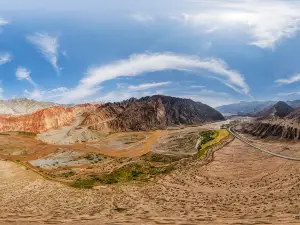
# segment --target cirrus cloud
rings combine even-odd
[[[151,83],[146,83],[134,86],[135,85],[131,85],[127,87],[129,88],[127,89],[137,91],[149,89],[157,87],[159,87],[171,84],[171,82],[160,82],[156,83],[155,82]]]
[[[290,84],[300,81],[300,74],[296,74],[288,78],[282,79],[277,79],[275,82],[275,83],[280,84]]]
[[[124,60],[120,60],[109,64],[91,68],[87,71],[86,75],[87,76],[80,80],[79,84],[64,97],[61,101],[71,102],[85,98],[96,93],[100,89],[99,85],[105,81],[114,79],[120,77],[132,77],[151,72],[170,70],[186,71],[192,74],[198,74],[202,71],[206,71],[207,77],[217,79],[236,91],[248,95],[249,93],[249,88],[245,80],[243,75],[236,71],[229,69],[226,63],[219,59],[210,58],[208,59],[202,59],[196,56],[180,55],[169,53],[147,53],[145,54],[135,54]]]
[[[37,33],[35,34],[27,37],[30,43],[31,43],[36,46],[36,47],[45,58],[52,66],[56,71],[58,74],[60,71],[60,67],[58,66],[59,48],[59,40],[57,36],[51,36],[45,33]]]

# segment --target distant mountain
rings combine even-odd
[[[240,101],[242,102],[230,104],[217,107],[215,108],[219,111],[224,115],[253,115],[263,110],[268,107],[273,105],[276,104],[276,101],[253,101],[249,102],[245,101]],[[300,107],[300,100],[296,100],[292,101],[286,101],[287,104],[295,109]]]
[[[293,101],[286,101],[286,103],[290,105],[292,107],[296,109],[296,108],[300,108],[300,100],[295,100]]]
[[[276,103],[277,102],[271,101],[264,101],[266,102],[254,101],[250,102],[244,101],[240,101],[242,102],[226,105],[220,106],[216,108],[219,111],[223,114],[226,115],[252,115],[266,108],[267,107],[272,105]]]
[[[284,139],[300,140],[300,128],[299,124],[300,120],[300,109],[295,109],[286,103],[281,101],[272,106],[268,107],[255,115],[260,118],[249,123],[242,124],[242,130],[247,133],[257,136],[261,138]]]
[[[280,101],[275,104],[266,108],[259,112],[254,114],[255,117],[259,117],[261,119],[267,119],[271,118],[276,117],[282,118],[288,115],[295,110],[294,109],[294,108],[282,101]]]
[[[37,101],[24,98],[18,98],[20,99],[4,100],[0,100],[0,114],[9,114],[16,115],[29,114],[40,109],[47,108],[54,106],[56,106],[59,104],[48,102],[39,102]]]

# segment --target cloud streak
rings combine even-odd
[[[275,83],[283,85],[284,84],[291,84],[297,82],[299,82],[300,80],[300,74],[296,74],[290,77],[285,79],[277,79],[275,82]]]
[[[136,21],[140,23],[147,23],[152,22],[154,21],[154,17],[147,15],[139,14],[135,13],[137,14],[131,14],[130,17],[131,18]]]
[[[37,33],[35,34],[27,37],[30,43],[31,43],[36,46],[36,47],[44,57],[52,66],[56,71],[59,75],[60,69],[59,65],[58,67],[59,47],[59,41],[57,36],[51,36],[47,34],[41,33]]]
[[[208,78],[216,78],[225,84],[229,84],[232,89],[244,94],[249,94],[249,88],[245,80],[243,75],[236,71],[229,69],[226,63],[221,60],[212,58],[208,59],[201,59],[196,56],[178,55],[171,53],[160,53],[154,54],[149,53],[147,54],[135,54],[124,60],[120,60],[109,64],[91,68],[87,71],[86,76],[79,83],[63,100],[70,102],[82,99],[96,93],[99,89],[99,85],[104,82],[110,80],[120,77],[132,77],[151,72],[170,70],[186,71],[192,74],[200,74],[201,71],[205,71],[210,73],[205,73]]]
[[[155,82],[151,83],[146,83],[134,86],[135,85],[131,85],[127,87],[129,88],[127,89],[137,91],[145,90],[157,87],[165,86],[171,84],[171,82],[160,82],[156,83]]]

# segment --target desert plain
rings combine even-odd
[[[116,134],[101,142],[59,146],[42,143],[32,138],[12,133],[1,135],[0,186],[0,224],[126,224],[295,224],[300,223],[300,162],[284,159],[266,154],[252,147],[237,139],[232,138],[222,145],[212,150],[208,156],[193,160],[183,158],[172,171],[154,176],[146,180],[134,180],[109,184],[98,184],[89,189],[72,187],[57,179],[55,175],[72,170],[79,174],[95,172],[94,167],[109,171],[112,164],[118,166],[141,160],[142,155],[165,151],[172,156],[184,155],[188,156],[195,152],[196,134],[200,131],[220,127],[223,123],[216,123],[206,125],[175,130],[136,133]],[[255,144],[278,153],[300,158],[299,143],[290,141],[270,141],[257,139],[247,135]],[[114,154],[106,154],[105,149],[112,148],[113,145],[116,149]],[[180,152],[175,151],[174,143],[181,143]],[[95,161],[91,156],[91,152],[99,158]],[[116,155],[121,144],[123,150],[119,149],[120,155]],[[172,143],[172,138],[176,140],[180,140]],[[184,140],[188,143],[183,146]],[[65,181],[70,178],[65,176]]]

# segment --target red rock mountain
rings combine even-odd
[[[56,106],[36,111],[31,114],[17,116],[11,115],[0,115],[0,131],[25,131],[41,133],[51,129],[56,129],[65,126],[73,124],[79,117],[83,119],[79,127],[87,127],[90,129],[100,131],[134,131],[158,129],[164,129],[168,126],[187,124],[199,124],[212,121],[224,120],[224,117],[216,110],[204,104],[187,99],[184,99],[158,95],[139,99],[133,98],[122,102],[101,104],[84,104],[66,108],[62,106]]]
[[[81,105],[77,105],[73,107],[69,108],[65,108],[62,106],[56,106],[44,109],[39,110],[33,113],[19,116],[10,115],[0,115],[0,132],[11,131],[21,131],[36,132],[38,133],[46,131],[50,129],[56,129],[63,126],[71,125],[75,120],[77,115],[92,111],[96,109],[99,105],[86,104]]]

